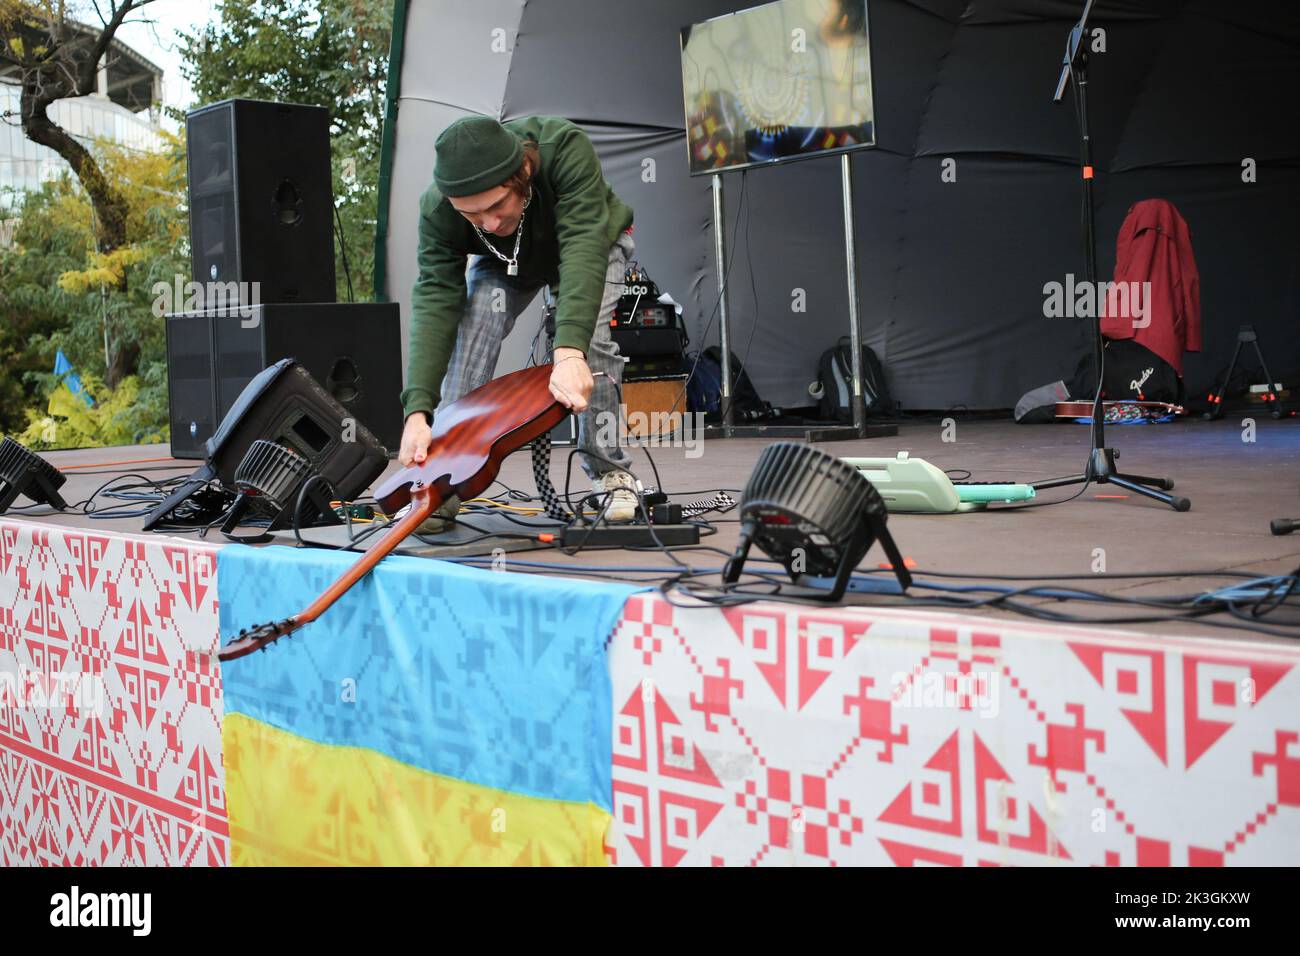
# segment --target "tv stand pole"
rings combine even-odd
[[[897,424],[867,423],[862,381],[863,376],[858,292],[856,277],[856,233],[853,209],[853,185],[850,152],[841,153],[841,165],[850,335],[853,358],[853,424],[828,426],[804,425],[735,425],[731,385],[730,326],[728,300],[722,175],[713,173],[712,184],[716,267],[718,279],[722,385],[721,405],[722,425],[704,429],[707,438],[801,438],[810,442],[820,442],[894,436],[898,434]]]

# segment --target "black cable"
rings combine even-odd
[[[696,357],[687,374],[686,383],[674,403],[674,410],[686,398],[690,382],[704,354],[704,346],[715,319],[719,313],[720,306],[724,296],[729,289],[729,282],[735,260],[740,221],[739,214],[733,229],[730,258],[726,264],[719,291],[700,336],[700,348],[696,353]],[[742,175],[741,194],[737,210],[744,204],[746,198],[747,182]],[[718,409],[721,411],[721,398]],[[730,390],[730,382],[726,385]]]
[[[346,242],[339,212],[337,206],[332,205],[334,217],[337,227],[337,231],[339,239],[341,256],[348,290],[349,302],[355,302],[355,298],[350,273],[346,248]]]
[[[749,226],[752,215],[751,207],[747,200],[744,183],[748,173],[747,169],[741,171],[742,181],[742,198],[745,225],[746,257],[754,306],[754,315],[744,354],[739,364],[739,368],[732,371],[738,377],[747,367],[749,357],[759,323],[759,298],[756,287],[756,282],[753,270]],[[734,408],[736,396],[733,388],[729,408]],[[720,412],[725,421],[725,410],[720,408]]]
[[[463,510],[467,511],[472,515],[492,515],[523,527],[534,528],[540,533],[544,533],[567,526],[565,522],[549,518],[542,514],[534,518],[525,517],[512,514],[503,507],[462,505]]]
[[[1027,604],[1013,600],[1012,595],[1004,594],[982,599],[940,598],[921,598],[911,594],[874,595],[881,599],[893,597],[894,601],[881,600],[879,607],[933,607],[969,610],[984,608],[1002,609],[1033,618],[1059,623],[1068,623],[1088,626],[1151,623],[1167,623],[1184,620],[1207,626],[1256,632],[1268,635],[1295,638],[1300,637],[1300,622],[1290,631],[1249,622],[1237,623],[1210,620],[1209,615],[1231,611],[1239,618],[1244,618],[1230,608],[1186,608],[1181,613],[1154,615],[1131,615],[1122,617],[1102,618],[1056,612],[1047,607]],[[729,606],[760,600],[775,600],[826,607],[826,602],[805,594],[796,596],[789,594],[783,584],[758,594],[739,592],[739,583],[714,589],[724,592],[721,598],[686,587],[682,589],[692,597],[708,605]],[[1103,600],[1108,603],[1126,603],[1106,595]],[[669,596],[670,602],[679,607],[698,606],[673,602]],[[1140,603],[1135,599],[1130,599],[1131,603]]]
[[[115,469],[105,468],[106,469],[87,470],[73,469],[64,472],[67,477],[76,477],[86,475],[121,474],[119,470]],[[185,463],[183,464],[154,466],[136,469],[141,472],[180,470],[193,471],[193,463]]]
[[[661,478],[656,465],[650,452],[648,444],[643,443],[640,447],[644,451],[652,469],[655,479],[655,487],[657,491],[664,491]],[[625,407],[622,393],[621,382],[615,381],[611,378],[610,380],[614,387],[616,392],[617,402],[617,407],[621,409]],[[638,493],[638,501],[641,497]],[[683,430],[685,426],[683,423]],[[647,434],[647,441],[649,437]]]
[[[475,526],[458,517],[448,519],[448,523],[464,527],[472,531],[478,532],[476,537],[452,541],[435,540],[417,532],[412,535],[426,544],[438,547],[458,547],[477,543],[484,540],[494,539],[525,540],[538,544],[538,548],[546,548],[550,547],[540,541],[537,534],[526,534],[510,532],[490,531]],[[546,533],[543,529],[540,533]]]
[[[915,594],[873,594],[884,607],[933,607],[965,610],[998,609],[1037,619],[1060,623],[1110,626],[1124,624],[1167,623],[1181,620],[1211,627],[1250,631],[1273,636],[1300,637],[1300,619],[1270,627],[1259,624],[1258,617],[1284,606],[1300,611],[1300,602],[1291,599],[1300,585],[1300,570],[1273,584],[1263,598],[1248,602],[1223,598],[1206,601],[1206,594],[1147,597],[1132,597],[1078,588],[1061,590],[1038,587],[999,589],[994,595],[978,596],[956,593],[922,597]],[[757,581],[702,587],[697,580],[700,576],[717,574],[720,569],[698,570],[674,561],[679,570],[666,569],[658,588],[674,606],[732,606],[756,600],[778,600],[823,607],[827,604],[817,591],[771,579],[780,572],[745,571],[744,576]],[[1029,604],[1017,598],[1042,598],[1059,603],[1082,600],[1092,603],[1156,609],[1165,613],[1101,617],[1067,613],[1046,605]],[[1184,576],[1233,577],[1260,580],[1261,575],[1242,572],[1193,571],[1189,572],[1145,572],[1102,576],[1114,579]],[[1099,576],[1084,574],[1029,577],[926,572],[928,576],[976,579],[1001,578],[1032,580],[1095,579]],[[629,569],[554,565],[546,570],[573,575],[614,573],[629,574]],[[703,550],[729,558],[728,552],[707,546],[680,546],[664,551]],[[684,603],[673,599],[674,588],[701,604]],[[1233,623],[1210,618],[1226,613],[1237,619]],[[923,588],[928,586],[922,578],[915,583]],[[886,571],[871,569],[868,574],[880,574]],[[751,561],[777,562],[755,557]],[[637,570],[637,575],[654,572]]]
[[[41,517],[79,512],[89,517],[101,520],[136,517],[148,514],[148,509],[134,509],[129,512],[123,512],[119,509],[103,512],[95,508],[95,500],[100,497],[114,497],[120,500],[132,500],[146,502],[160,501],[168,492],[166,486],[181,479],[159,482],[140,474],[114,472],[115,477],[104,482],[88,497],[61,510],[52,508],[45,504],[40,504],[10,509],[6,512],[28,517]],[[135,488],[155,488],[154,495],[127,497]],[[112,489],[112,484],[126,478],[137,478],[139,482]],[[43,508],[48,510],[32,511],[31,508]]]
[[[1238,577],[1248,580],[1254,580],[1262,577],[1258,573],[1231,571],[1162,571],[1119,573],[1108,572],[1047,575],[1011,575],[987,573],[967,573],[924,570],[924,574],[931,577],[940,577],[975,580],[1042,581],[1067,580],[1107,580],[1161,578],[1206,577],[1214,578],[1225,577]],[[858,573],[875,574],[892,573],[885,569],[869,569]]]
[[[1004,505],[1000,507],[985,509],[992,513],[1002,513],[1063,504],[1075,500],[1085,493],[1092,483],[1092,476],[1086,476],[1079,490],[1074,494],[1066,498],[1049,501],[1034,501],[1028,504]]]
[[[586,451],[583,456],[598,459],[616,469],[624,471],[631,475],[638,487],[634,495],[639,509],[652,539],[658,548],[677,566],[685,568],[658,536],[645,506],[641,490],[644,486],[632,470],[621,466],[596,452]],[[601,510],[579,544],[572,549],[562,548],[563,552],[572,556],[580,552],[607,509],[612,492],[607,492]],[[569,493],[573,458],[581,449],[575,448],[568,457],[566,468],[566,502],[575,515],[574,525],[581,520],[581,512],[572,508],[572,499]]]

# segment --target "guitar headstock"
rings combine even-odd
[[[262,650],[282,637],[287,637],[300,627],[296,618],[288,618],[283,620],[257,625],[249,629],[241,629],[238,636],[218,650],[218,659],[223,662],[233,660],[247,655],[257,650]]]

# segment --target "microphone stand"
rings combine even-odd
[[[1094,322],[1094,341],[1097,382],[1092,414],[1092,448],[1084,474],[1032,483],[1036,490],[1084,483],[1111,484],[1165,503],[1178,512],[1188,511],[1192,505],[1188,499],[1164,493],[1174,488],[1174,480],[1119,472],[1116,463],[1120,452],[1105,446],[1102,389],[1104,367],[1104,348],[1101,330],[1101,308],[1098,300]],[[1081,18],[1069,32],[1063,64],[1054,96],[1054,102],[1061,102],[1067,85],[1073,82],[1081,144],[1081,156],[1084,199],[1084,231],[1087,279],[1093,290],[1098,289],[1093,185],[1094,171],[1091,140],[1088,123],[1087,78],[1088,53],[1085,47],[1088,17],[1094,0],[1087,0]]]

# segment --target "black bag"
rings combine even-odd
[[[1103,384],[1103,398],[1108,401],[1135,400],[1179,404],[1182,397],[1182,382],[1172,366],[1145,347],[1130,339],[1108,340],[1105,344],[1105,362]]]
[[[777,410],[761,399],[738,358],[730,352],[731,388],[731,396],[733,408],[733,418],[742,421],[753,421],[775,417]],[[718,379],[721,380],[721,349],[717,346],[711,346],[703,350],[703,357],[718,365]],[[720,420],[720,413],[716,418]],[[706,414],[706,421],[710,420]]]
[[[825,421],[852,422],[852,386],[853,376],[851,338],[845,336],[840,338],[836,346],[823,354],[819,362],[819,378],[821,386],[819,414]],[[867,415],[887,415],[894,413],[894,406],[888,392],[883,367],[879,359],[870,347],[862,345],[863,399]]]
[[[705,413],[706,421],[717,421],[720,409],[722,374],[718,362],[708,355],[699,355],[692,353],[687,357],[691,365],[691,371],[687,386],[688,411],[692,413]]]

